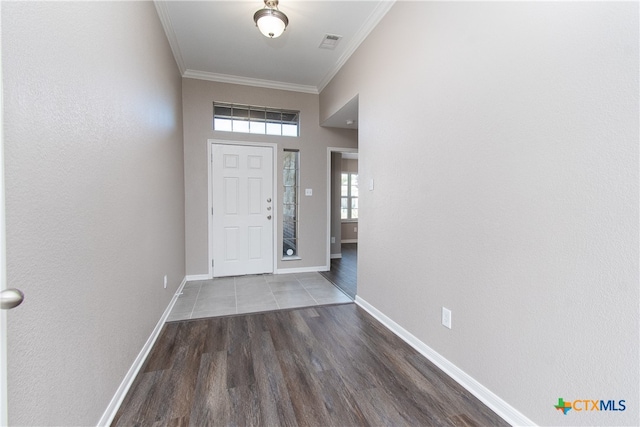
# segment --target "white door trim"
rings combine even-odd
[[[219,145],[259,147],[264,147],[271,148],[273,152],[273,162],[272,166],[273,182],[273,216],[274,220],[273,225],[273,234],[272,238],[273,246],[273,264],[272,272],[277,272],[277,253],[278,241],[276,238],[279,229],[278,214],[278,196],[277,187],[279,180],[277,179],[278,153],[278,145],[275,143],[265,143],[207,139],[207,146],[208,178],[208,255],[208,276],[211,280],[214,274],[212,262],[214,250],[213,233],[213,188],[212,184],[213,172],[212,155],[213,157],[213,144]]]
[[[326,265],[330,267],[331,253],[331,223],[332,215],[331,217],[332,194],[331,177],[332,173],[331,168],[331,156],[333,152],[346,153],[358,153],[358,148],[329,147],[327,149],[327,171],[326,175],[327,181],[327,200],[326,204],[327,208],[327,221],[326,228],[327,232],[326,247]]]
[[[4,118],[2,74],[2,62],[0,57],[0,290],[6,289],[6,244],[5,221],[5,188],[4,183],[5,179],[4,170]],[[7,317],[6,310],[0,310],[0,425],[4,426],[8,424],[8,408],[7,365]],[[0,22],[1,20],[1,11],[2,7],[0,3]],[[1,33],[1,24],[0,26],[0,35]]]

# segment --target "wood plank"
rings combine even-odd
[[[144,370],[138,374],[112,425],[195,426],[216,425],[306,426],[451,425],[479,425],[506,426],[506,423],[469,393],[355,304],[348,304],[178,322],[166,326],[151,352]]]
[[[233,410],[226,386],[227,370],[227,353],[223,351],[212,353],[207,353],[202,356],[198,374],[198,379],[191,402],[191,409],[189,418],[190,426],[218,425],[223,426],[229,425],[232,418],[232,414]]]
[[[297,425],[295,414],[278,359],[277,359],[270,332],[265,331],[256,339],[252,340],[252,352],[256,382],[256,387],[261,410],[262,421],[260,425],[271,426],[281,426],[285,427]],[[251,319],[263,319],[262,315]]]

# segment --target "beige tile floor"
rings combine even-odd
[[[187,282],[166,321],[172,321],[237,314],[330,304],[353,302],[349,297],[317,272],[274,275],[262,275],[219,278],[210,280]]]

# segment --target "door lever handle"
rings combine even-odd
[[[21,304],[24,300],[24,293],[17,289],[13,288],[9,288],[0,292],[0,309],[6,310],[14,308]]]

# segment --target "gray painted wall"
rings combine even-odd
[[[638,4],[598,2],[397,2],[321,95],[321,120],[359,94],[359,165],[361,188],[375,178],[375,191],[361,191],[362,215],[359,224],[358,295],[539,425],[636,425],[639,419],[638,366],[638,140]],[[625,399],[628,407],[624,412],[576,412],[564,415],[552,407],[559,399]],[[440,325],[441,306],[451,309],[453,330]]]
[[[209,274],[208,244],[208,174],[207,143],[208,139],[274,143],[278,145],[278,170],[282,170],[282,150],[286,148],[300,150],[300,185],[299,260],[287,261],[278,260],[277,269],[319,267],[327,265],[327,245],[329,241],[327,234],[327,147],[357,148],[357,134],[356,130],[323,128],[319,126],[319,95],[309,94],[190,79],[183,79],[185,181],[186,199],[186,252],[187,274],[192,275]],[[212,131],[212,127],[213,101],[215,101],[297,110],[301,111],[300,138]],[[276,173],[279,193],[278,201],[282,200],[282,173]],[[304,191],[307,187],[313,190],[313,196],[305,196]],[[282,254],[282,242],[280,236],[277,253]],[[281,209],[278,213],[278,224],[282,222]]]
[[[181,78],[152,2],[2,2],[2,42],[6,171],[7,286],[22,288],[26,295],[24,304],[8,313],[9,425],[96,425],[185,275],[184,252],[184,197],[181,90]],[[163,275],[168,275],[168,288],[163,288]]]

